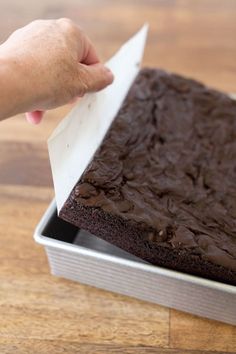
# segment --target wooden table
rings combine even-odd
[[[183,313],[57,278],[50,276],[46,257],[42,248],[34,243],[32,236],[34,228],[53,196],[53,189],[46,145],[46,139],[57,123],[70,108],[66,107],[49,112],[42,125],[36,127],[28,125],[21,115],[0,124],[0,353],[28,354],[57,353],[98,353],[102,354],[113,353],[169,353],[167,354],[218,352],[236,353],[236,329],[231,326],[199,318]],[[147,20],[150,24],[150,31],[144,64],[158,66],[200,79],[210,85],[226,91],[236,91],[236,23],[235,18],[236,0],[121,0],[117,1],[101,0],[43,0],[36,2],[29,0],[22,2],[15,0],[9,0],[0,5],[0,40],[4,39],[13,29],[35,18],[70,17],[82,25],[96,43],[101,56],[106,59],[133,33]]]

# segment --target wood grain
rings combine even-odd
[[[171,310],[170,333],[170,346],[174,348],[205,350],[211,350],[213,351],[224,350],[227,352],[236,352],[236,327],[225,324],[219,322],[203,319],[174,310]]]
[[[46,256],[41,246],[36,245],[32,237],[34,228],[53,196],[52,181],[47,151],[46,140],[53,128],[68,111],[72,107],[66,106],[47,113],[43,123],[36,127],[27,124],[23,115],[8,120],[0,124],[0,354],[78,353],[83,354],[135,353],[180,354],[221,353],[236,353],[236,331],[234,327],[196,317],[158,306],[50,276]],[[0,24],[0,41],[7,37],[11,31],[36,18],[70,17],[81,25],[95,42],[101,57],[105,60],[116,51],[120,44],[139,28],[147,20],[150,24],[150,30],[144,62],[145,65],[158,66],[199,79],[210,85],[226,91],[236,91],[236,43],[235,39],[236,27],[235,15],[236,5],[235,0],[122,0],[118,1],[100,0],[43,0],[36,2],[25,0],[23,7],[21,2],[16,0],[1,1]]]
[[[204,351],[190,351],[170,349],[157,348],[142,346],[129,347],[127,346],[120,346],[109,344],[102,345],[96,344],[79,344],[74,342],[62,341],[63,340],[54,341],[50,340],[50,341],[33,340],[0,338],[0,346],[1,354],[7,354],[9,353],[20,354],[23,352],[25,354],[32,354],[32,347],[35,354],[43,354],[51,352],[52,353],[63,354],[67,353],[74,354],[93,354],[91,353],[101,354],[160,354],[212,354],[216,352]],[[218,352],[218,354],[223,354],[226,352]]]
[[[144,64],[153,66],[157,66],[198,78],[210,85],[228,91],[234,91],[236,71],[235,66],[236,47],[235,38],[236,29],[235,12],[235,0],[229,0],[122,0],[118,1],[102,0],[50,0],[44,0],[33,3],[29,0],[24,0],[24,7],[16,0],[11,0],[1,5],[1,23],[0,40],[6,38],[9,32],[35,18],[70,17],[83,27],[97,45],[98,50],[102,58],[106,59],[117,49],[119,45],[140,27],[147,20],[150,25],[150,31]]]
[[[24,185],[47,186],[52,184],[52,179],[50,170],[49,165],[48,155],[44,144],[40,143],[25,143],[21,142],[21,143],[9,141],[10,142],[0,142],[0,163],[1,167],[0,174],[0,179],[2,184],[17,184]],[[39,171],[45,171],[45,174],[40,174]],[[32,171],[29,175],[28,171]]]

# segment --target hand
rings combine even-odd
[[[21,90],[21,101],[19,104],[19,111],[38,111],[32,115],[27,115],[31,122],[38,123],[41,119],[44,110],[51,109],[65,104],[86,93],[101,90],[113,82],[113,74],[104,65],[100,63],[94,47],[83,31],[69,19],[60,19],[58,20],[37,20],[18,30],[11,35],[6,42],[0,46],[0,56],[11,63],[17,79],[22,81],[16,83]]]

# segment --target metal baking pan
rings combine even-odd
[[[54,200],[47,210],[36,228],[34,236],[35,240],[45,247],[52,273],[54,275],[97,287],[180,310],[197,315],[236,325],[236,287],[229,285],[193,276],[151,265],[110,244],[87,232],[79,229],[57,217],[56,205]]]

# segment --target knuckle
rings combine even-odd
[[[38,24],[42,23],[43,20],[39,18],[37,19],[32,21],[31,23]]]
[[[78,28],[76,24],[70,19],[66,18],[62,18],[57,21],[59,21],[58,23],[62,31],[67,34],[70,35],[76,36],[78,32]]]
[[[33,20],[29,25],[32,27],[34,27],[42,25],[47,21],[40,19],[35,19],[37,20]]]
[[[81,26],[77,25],[76,24],[77,30],[80,34],[85,36],[85,32]]]
[[[71,19],[66,17],[63,17],[57,20],[60,22],[67,23],[69,23],[73,21]]]
[[[73,28],[74,26],[74,25],[72,20],[68,18],[60,18],[58,21],[60,25],[61,25],[67,28]]]

